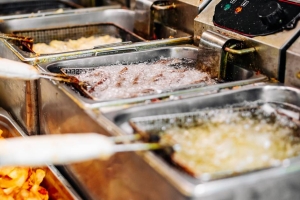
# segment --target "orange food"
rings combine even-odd
[[[34,169],[27,167],[0,167],[0,199],[3,200],[48,200],[49,198],[47,190],[40,185],[43,180],[45,176],[45,171],[41,169]],[[5,139],[1,135],[4,131],[0,130],[0,139]]]

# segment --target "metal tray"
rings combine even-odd
[[[171,166],[160,157],[151,152],[147,152],[143,154],[143,159],[160,174],[167,179],[177,192],[179,191],[189,199],[249,199],[296,199],[300,197],[298,191],[300,187],[300,172],[299,168],[300,164],[300,157],[287,160],[283,165],[276,167],[245,174],[238,176],[206,182],[192,177]],[[129,119],[148,116],[167,115],[178,113],[191,112],[202,109],[214,108],[218,108],[230,105],[256,101],[274,103],[285,106],[289,106],[295,112],[299,115],[300,103],[300,90],[284,86],[270,85],[265,86],[247,87],[240,89],[227,91],[215,94],[200,97],[196,97],[175,101],[135,107],[124,110],[103,114],[118,127],[115,131],[121,134],[132,134],[133,130],[129,124]],[[159,186],[159,182],[149,186],[154,192]],[[170,195],[173,191],[164,191]]]
[[[125,53],[124,54],[108,55],[104,57],[95,57],[57,62],[46,65],[39,65],[44,69],[51,72],[58,73],[62,70],[70,75],[79,74],[82,70],[86,70],[100,66],[106,66],[118,63],[126,64],[143,62],[156,59],[160,59],[161,57],[168,58],[187,58],[197,60],[199,52],[197,47],[190,45],[183,45],[181,46],[163,47],[145,51]],[[169,98],[170,96],[175,97],[173,96],[181,97],[186,94],[191,93],[196,93],[214,91],[224,88],[264,81],[267,79],[264,75],[259,74],[241,67],[233,66],[230,73],[229,71],[227,75],[228,82],[210,86],[204,86],[201,84],[197,84],[173,89],[165,90],[158,94],[147,95],[133,98],[99,101],[82,88],[79,90],[90,98],[86,98],[79,94],[70,87],[66,85],[62,86],[65,91],[73,96],[77,99],[79,99],[82,104],[93,104],[89,106],[96,107],[112,106],[117,105],[135,103],[141,103],[153,99]],[[201,59],[201,55],[199,55],[199,59]]]
[[[49,166],[42,168],[46,171],[46,175],[41,185],[47,189],[49,193],[49,199],[54,200],[62,199],[69,200],[77,200],[82,198],[73,190],[73,189],[66,180],[54,166],[48,165]],[[0,128],[3,132],[2,136],[6,138],[15,137],[27,137],[25,133],[22,130],[13,120],[9,115],[4,109],[0,108]]]
[[[135,12],[131,10],[117,9],[121,6],[103,6],[101,7],[95,7],[91,8],[77,9],[76,12],[66,11],[64,13],[52,15],[44,15],[32,17],[26,17],[14,19],[5,20],[0,23],[0,31],[4,33],[10,33],[17,30],[34,30],[38,27],[39,29],[48,28],[52,28],[72,26],[93,23],[113,23],[118,25],[130,31],[133,31]]]
[[[63,0],[54,0],[50,1],[42,0],[14,0],[12,1],[0,2],[0,16],[18,15],[27,14],[33,15],[35,13],[40,13],[51,12],[55,13],[58,9],[62,9],[65,10],[83,8],[83,7],[71,1]]]

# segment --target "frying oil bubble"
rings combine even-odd
[[[178,124],[167,129],[161,133],[161,141],[167,145],[169,139],[181,146],[181,151],[175,152],[171,159],[197,177],[203,174],[213,174],[226,172],[239,173],[279,165],[288,158],[294,157],[299,155],[300,151],[299,127],[296,123],[297,119],[292,120],[289,116],[282,114],[282,107],[279,111],[277,104],[267,104],[258,102],[256,103],[248,103],[237,107],[231,106],[220,109],[200,111],[194,114],[199,118],[194,122],[202,122],[188,126],[181,126]],[[190,115],[183,123],[190,124]]]
[[[198,84],[209,85],[216,84],[216,81],[212,79],[207,73],[194,69],[195,61],[190,59],[166,58],[161,58],[160,60],[135,64],[125,65],[121,65],[103,66],[91,71],[84,72],[76,76],[79,80],[87,83],[93,87],[89,90],[90,94],[100,100],[118,99],[138,97],[150,94],[157,94],[161,93],[165,90],[171,90],[179,87]]]

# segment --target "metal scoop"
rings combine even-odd
[[[153,150],[163,148],[163,145],[156,143],[142,143],[120,144],[115,144],[121,141],[137,140],[139,136],[132,135],[128,136],[108,137],[95,133],[85,133],[83,134],[46,135],[25,137],[9,138],[4,140],[0,140],[0,165],[5,166],[40,166],[48,164],[64,164],[83,161],[93,159],[106,159],[118,152],[134,151]]]
[[[39,78],[43,78],[61,81],[69,83],[77,84],[77,85],[85,87],[88,87],[88,84],[85,83],[80,81],[75,77],[67,75],[47,72],[41,72],[38,70],[33,66],[24,63],[11,60],[2,58],[0,58],[0,77],[3,78],[9,78],[27,80],[34,80]]]

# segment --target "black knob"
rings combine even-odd
[[[272,1],[271,1],[264,5],[262,9],[259,10],[258,15],[264,25],[271,27],[277,27],[282,26],[285,20],[285,15],[284,11],[278,2]]]

